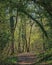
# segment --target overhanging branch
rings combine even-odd
[[[28,13],[26,11],[22,10],[23,13],[29,17],[34,21],[36,22],[43,32],[48,39],[48,37],[47,33],[44,28],[39,22],[40,21],[38,21],[34,18]]]

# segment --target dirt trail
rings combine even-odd
[[[18,61],[19,59],[18,64],[21,65],[33,65],[36,61],[37,56],[35,54],[31,53],[21,53],[23,54],[18,54]]]

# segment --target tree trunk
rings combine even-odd
[[[12,34],[11,32],[12,38],[11,49],[11,56],[14,52],[14,30],[12,30]]]
[[[29,38],[28,46],[27,51],[28,52],[30,52],[30,43],[31,35],[32,27],[31,25],[30,31],[29,35],[30,33]]]
[[[42,33],[43,43],[43,50],[45,51],[46,50],[45,45],[45,41],[44,43],[45,39],[44,36],[45,38],[44,33]],[[41,23],[43,27],[42,17],[41,18]]]
[[[30,52],[30,43],[31,35],[33,24],[33,22],[32,24],[30,20],[30,25],[31,27],[30,28],[29,39],[27,50],[27,52]]]
[[[21,49],[20,48],[20,42],[21,40],[20,39],[21,27],[20,25],[19,29],[19,33],[18,42],[19,40],[18,47],[18,51],[20,54]]]

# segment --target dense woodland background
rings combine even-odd
[[[6,60],[6,58],[7,58],[12,55],[12,56],[16,56],[20,53],[26,53],[26,52],[30,53],[30,52],[35,54],[38,55],[39,59],[40,57],[41,62],[45,60],[47,63],[52,63],[52,0],[0,0],[0,61],[2,61],[2,62]],[[42,56],[44,56],[43,59],[42,61]]]

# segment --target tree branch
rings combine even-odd
[[[48,37],[47,33],[44,28],[39,22],[40,21],[38,21],[34,18],[28,13],[26,11],[22,10],[23,13],[29,17],[34,21],[36,22],[43,32],[48,39]]]

